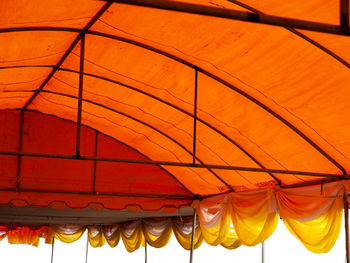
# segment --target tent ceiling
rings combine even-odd
[[[0,107],[2,115],[15,114],[15,119],[3,118],[2,122],[11,126],[13,134],[21,134],[10,148],[4,139],[0,145],[1,151],[24,152],[51,154],[74,155],[75,133],[73,128],[68,152],[55,152],[63,135],[50,132],[51,145],[43,148],[39,143],[32,149],[26,145],[34,140],[28,135],[36,129],[23,130],[29,117],[35,115],[47,121],[54,114],[57,127],[65,127],[67,120],[77,122],[79,87],[83,87],[81,123],[124,144],[152,161],[191,165],[193,158],[198,165],[217,165],[212,167],[195,167],[172,165],[157,166],[164,174],[162,194],[177,185],[169,195],[180,193],[188,197],[213,195],[233,191],[254,190],[278,185],[285,186],[322,180],[325,174],[341,180],[350,168],[350,145],[348,104],[350,93],[347,88],[350,84],[349,57],[344,47],[348,46],[348,37],[248,22],[103,1],[52,1],[48,2],[15,0],[0,2]],[[339,22],[339,3],[334,1],[295,1],[292,9],[288,3],[249,1],[199,1],[177,1],[211,8],[244,12],[248,11],[263,16],[276,15],[288,18],[335,25]],[[41,157],[19,157],[19,161],[11,168],[11,179],[21,178],[17,184],[12,181],[5,190],[27,190],[23,181]],[[218,169],[221,166],[251,168],[247,171],[236,169]],[[115,181],[111,191],[120,192],[122,185]],[[24,160],[32,160],[27,170],[23,168]],[[134,188],[132,194],[145,194],[143,190]],[[11,157],[3,155],[0,160],[6,164]],[[111,157],[129,159],[117,152]],[[81,140],[82,149],[92,142]],[[94,156],[94,152],[84,152],[83,156]],[[9,129],[0,128],[4,137]],[[104,176],[112,176],[114,171],[109,170]],[[25,110],[22,120],[19,110]]]

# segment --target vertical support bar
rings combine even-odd
[[[147,240],[145,240],[145,263],[147,263]]]
[[[54,248],[55,239],[56,238],[53,238],[52,245],[51,258],[51,263],[53,263]]]
[[[195,240],[195,236],[196,220],[196,210],[194,207],[193,216],[192,233],[191,244],[190,259],[190,263],[192,263],[193,259],[194,245]]]
[[[97,160],[94,160],[93,182],[93,192],[95,195],[96,191],[96,181],[97,165]],[[95,147],[94,156],[97,157],[98,155],[98,137],[99,133],[96,129],[95,142]]]
[[[349,29],[349,0],[340,0],[340,27],[342,31],[348,31]]]
[[[346,190],[344,193],[344,217],[345,232],[346,250],[346,263],[350,263],[349,245],[349,219],[348,204]]]
[[[88,254],[89,240],[88,228],[86,229],[87,233],[87,237],[86,248],[86,258],[85,263],[89,262],[88,261]]]
[[[193,155],[192,153],[193,159],[192,163],[195,164],[196,160],[196,142],[197,124],[197,102],[198,84],[198,71],[195,67],[195,86],[194,103],[194,115],[193,120],[194,118],[193,135]]]
[[[79,84],[78,104],[77,117],[77,126],[76,145],[76,156],[79,157],[80,155],[80,151],[81,131],[81,124],[82,106],[83,86],[84,69],[84,65],[85,45],[85,32],[81,33],[81,39],[80,58],[80,65]]]
[[[22,152],[23,146],[23,132],[24,114],[24,110],[22,110],[20,116],[20,120],[19,137],[19,144],[18,146],[19,152]],[[17,175],[16,186],[16,190],[20,190],[21,171],[21,166],[22,156],[18,156],[17,161]]]
[[[265,247],[264,242],[261,243],[262,247],[262,263],[266,262],[265,261]]]

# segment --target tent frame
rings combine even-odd
[[[80,156],[80,149],[81,121],[83,95],[85,34],[94,32],[89,30],[92,26],[114,2],[131,5],[134,5],[187,13],[209,16],[284,27],[290,30],[300,29],[346,36],[350,36],[349,21],[349,0],[340,0],[340,24],[336,25],[282,17],[263,14],[264,13],[238,11],[193,4],[169,1],[151,0],[114,0],[107,2],[83,29],[38,27],[34,28],[1,29],[0,32],[36,31],[41,30],[79,32],[79,34],[72,43],[58,63],[53,67],[51,72],[44,81],[27,102],[21,111],[21,118],[19,144],[19,152],[11,152],[1,151],[0,155],[10,155],[18,157],[18,164],[16,190],[20,190],[21,158],[25,156],[48,158],[89,160],[95,161],[95,171],[97,161],[115,162],[124,163],[134,163],[154,165],[175,166],[198,168],[261,172],[267,173],[292,174],[321,177],[333,179],[348,179],[349,177],[344,168],[299,130],[286,120],[263,104],[237,88],[222,80],[220,82],[232,88],[273,115],[289,127],[323,155],[343,172],[343,176],[334,174],[272,169],[266,169],[260,164],[261,168],[243,167],[224,165],[220,165],[196,164],[196,134],[197,112],[197,87],[198,71],[218,80],[218,77],[191,65],[195,70],[195,87],[193,124],[193,140],[192,163],[159,161],[147,160],[134,160],[114,158],[102,158],[97,156],[97,152],[95,150],[95,156]],[[32,153],[27,153],[22,151],[22,146],[23,122],[24,112],[32,102],[43,89],[55,73],[58,71],[65,60],[79,42],[81,42],[78,107],[77,114],[77,127],[76,156]],[[345,231],[346,233],[346,257],[347,263],[350,263],[349,242],[349,217],[347,196],[345,192],[344,197]],[[196,212],[194,209],[191,246],[190,263],[192,263],[194,244],[196,217]],[[54,242],[52,245],[51,262],[53,261]],[[264,245],[262,245],[262,260],[264,263]],[[145,262],[147,262],[147,248],[145,245]],[[182,59],[176,57],[176,60],[187,65]],[[88,247],[88,240],[87,238],[86,259],[87,263]],[[108,36],[106,34],[95,32],[95,35],[101,35]],[[161,54],[166,53],[162,51],[157,52]],[[148,49],[154,51],[154,47]],[[168,54],[168,58],[174,56]],[[281,183],[273,176],[279,184]],[[116,36],[110,37],[116,39]]]

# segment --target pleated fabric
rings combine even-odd
[[[333,247],[339,235],[342,218],[342,212],[344,208],[344,197],[347,196],[350,184],[347,180],[318,185],[308,186],[297,188],[282,188],[278,187],[266,190],[249,192],[235,193],[209,198],[200,202],[195,202],[194,205],[197,209],[204,239],[209,244],[214,244],[223,238],[233,233],[233,231],[229,232],[230,219],[235,230],[236,240],[248,246],[253,246],[266,240],[274,231],[278,222],[278,216],[282,219],[288,230],[297,238],[298,238],[307,249],[315,253],[326,253]],[[233,239],[232,243],[237,242]]]
[[[241,245],[254,246],[266,240],[275,231],[279,216],[290,232],[309,250],[315,253],[326,253],[333,247],[339,235],[345,198],[350,189],[349,180],[340,181],[296,188],[283,188],[277,187],[265,190],[231,193],[194,201],[192,206],[197,210],[198,217],[195,227],[194,247],[198,248],[204,240],[207,244],[214,246],[220,245],[229,249],[235,249]],[[193,217],[175,217],[173,218],[163,218],[141,219],[112,225],[100,226],[60,225],[38,228],[19,227],[15,229],[11,229],[4,227],[0,228],[0,238],[8,237],[9,243],[18,244],[31,244],[38,247],[40,237],[45,238],[47,243],[52,243],[53,237],[65,243],[70,243],[79,239],[87,228],[89,241],[91,247],[100,247],[106,244],[114,248],[121,239],[127,251],[132,252],[147,244],[156,248],[164,247],[169,241],[173,233],[181,246],[187,250],[191,249]]]

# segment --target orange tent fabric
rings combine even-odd
[[[350,114],[348,104],[350,97],[350,64],[348,28],[348,12],[339,5],[339,1],[319,0],[280,3],[276,1],[197,0],[163,1],[198,6],[212,10],[231,11],[246,15],[254,23],[238,20],[140,6],[136,4],[89,0],[39,1],[10,0],[0,2],[0,204],[26,205],[102,209],[128,209],[132,211],[174,211],[178,208],[191,205],[193,201],[223,194],[267,191],[271,189],[312,185],[321,187],[330,180],[337,181],[347,179],[350,166]],[[260,18],[276,16],[328,28],[328,33],[285,26],[277,26],[266,23]],[[230,208],[232,220],[239,225],[234,213],[241,208],[236,202]],[[278,191],[278,203],[290,198]],[[294,218],[289,209],[279,212]],[[301,198],[299,207],[309,207]],[[136,163],[119,161],[115,159],[136,160]],[[148,1],[158,4],[162,1]]]

